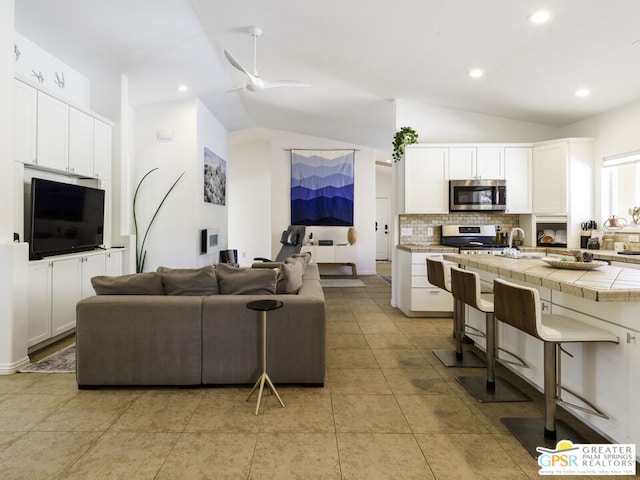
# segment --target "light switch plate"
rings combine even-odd
[[[429,236],[433,236],[433,227],[428,227],[427,230],[427,235]]]
[[[405,228],[401,228],[401,235],[404,236],[411,236],[413,232],[412,233],[412,228],[408,227],[403,227]]]
[[[628,240],[629,238],[629,242],[640,242],[640,235],[629,235]]]

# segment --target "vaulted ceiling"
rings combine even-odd
[[[558,127],[640,99],[640,2],[636,0],[563,0],[547,3],[552,19],[544,25],[533,25],[527,18],[542,5],[538,0],[372,0],[55,0],[15,0],[17,31],[88,77],[118,72],[130,78],[130,100],[134,106],[192,95],[200,98],[229,131],[255,126],[283,129],[370,146],[388,152],[393,128],[393,98],[483,113]],[[222,52],[226,47],[240,63],[252,69],[252,39],[247,29],[256,24],[265,32],[258,40],[258,71],[263,78],[307,80],[309,88],[285,88],[254,92],[227,92],[243,82],[243,75],[228,63]],[[477,66],[485,71],[483,78],[470,78],[466,73]],[[573,94],[579,88],[590,88],[592,95],[580,98]],[[187,94],[176,91],[180,83],[191,87]]]

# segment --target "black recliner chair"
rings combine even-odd
[[[254,258],[255,261],[270,262],[282,262],[290,256],[295,254],[300,253],[306,232],[306,227],[303,225],[290,225],[286,230],[282,232],[280,242],[282,246],[275,260],[271,260],[263,257],[258,257]]]

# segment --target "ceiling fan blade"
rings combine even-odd
[[[237,69],[244,73],[248,76],[252,76],[251,75],[233,56],[227,49],[224,49],[224,53],[229,62]]]
[[[246,84],[243,84],[230,90],[227,90],[226,93],[232,93],[243,90],[246,88]]]
[[[294,80],[281,80],[273,81],[263,80],[264,83],[263,88],[265,89],[269,88],[288,87],[310,87],[310,84],[306,82]]]

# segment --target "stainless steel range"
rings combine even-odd
[[[441,241],[442,245],[459,248],[460,253],[477,254],[490,254],[501,253],[506,246],[500,243],[496,243],[496,227],[493,225],[443,225]]]

